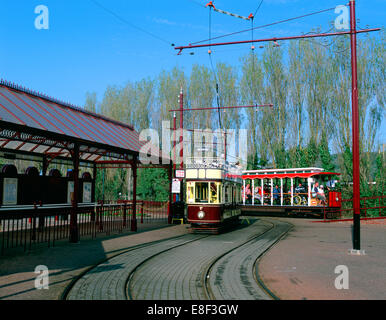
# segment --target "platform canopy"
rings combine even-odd
[[[75,144],[79,147],[79,160],[83,162],[95,162],[101,159],[130,160],[138,156],[141,148],[146,142],[139,141],[139,134],[132,126],[83,109],[8,82],[0,80],[0,156],[9,157],[8,153],[21,155],[36,156],[40,159],[42,155],[62,159],[71,159],[71,154]],[[161,158],[169,158],[160,151],[157,155]]]

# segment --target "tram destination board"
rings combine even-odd
[[[185,170],[176,170],[175,173],[175,177],[178,178],[185,178]]]

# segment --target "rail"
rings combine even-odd
[[[70,235],[70,218],[73,208],[69,205],[64,204],[62,205],[42,205],[11,207],[4,207],[0,208],[0,256],[4,254],[7,249],[19,248],[25,251],[30,250],[39,245],[44,244],[49,247],[54,246],[57,241],[62,240],[69,239]],[[85,204],[79,204],[76,210],[79,238],[83,238],[88,237],[95,238],[99,235],[109,235],[113,233],[121,233],[130,230],[133,218],[132,205],[131,201],[120,201],[118,202],[108,201]],[[142,201],[138,201],[136,208],[136,219],[142,223],[161,222],[167,222],[168,214],[168,202]]]
[[[360,198],[360,204],[361,202],[360,211],[361,219],[367,220],[368,219],[382,219],[386,218],[386,195],[381,195],[383,196],[365,197]],[[329,219],[335,219],[335,221],[339,221],[352,220],[353,214],[353,199],[342,199],[342,208],[328,208],[324,209],[324,220]]]

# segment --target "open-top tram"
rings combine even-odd
[[[331,172],[327,172],[320,168],[291,168],[289,169],[268,169],[243,171],[242,177],[243,181],[242,193],[243,201],[243,211],[250,212],[279,213],[303,215],[310,215],[323,217],[327,213],[336,212],[336,209],[341,207],[341,192],[336,191],[334,177],[339,176],[341,173]]]
[[[191,225],[191,231],[197,233],[217,233],[238,223],[239,216],[241,213],[241,204],[242,200],[241,189],[242,185],[241,172],[241,168],[235,165],[230,165],[223,162],[216,158],[196,158],[189,161],[186,165],[186,199],[188,211],[188,221]]]

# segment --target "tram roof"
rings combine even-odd
[[[251,179],[251,180],[258,179],[273,179],[277,178],[281,179],[288,178],[310,178],[310,177],[323,175],[327,176],[340,175],[340,173],[332,172],[326,172],[322,171],[316,172],[317,171],[311,172],[291,172],[279,173],[265,172],[265,171],[260,173],[254,174],[247,174],[243,173],[242,179],[244,180]]]
[[[139,134],[132,126],[83,109],[37,92],[30,90],[6,81],[0,80],[0,148],[4,152],[13,152],[28,155],[50,155],[57,154],[58,158],[70,158],[74,143],[78,143],[80,147],[80,161],[93,162],[98,161],[101,157],[126,160],[130,160],[133,156],[138,154],[142,146],[146,143],[139,140]],[[170,158],[159,151],[159,158]]]

